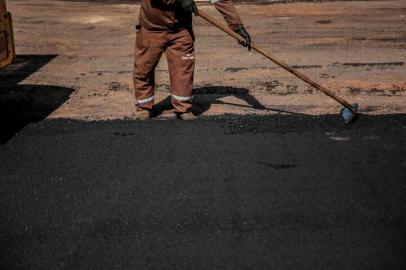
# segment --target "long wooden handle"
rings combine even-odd
[[[278,59],[272,55],[268,52],[254,44],[251,44],[251,48],[264,56],[273,62],[307,83],[325,94],[329,96],[353,112],[355,112],[353,107],[345,100],[337,96],[332,92],[326,88],[322,86],[305,75],[294,69],[284,62]],[[200,10],[198,12],[199,16],[237,40],[241,42],[245,42],[245,39],[238,34],[233,31],[219,22],[215,19],[204,12]]]

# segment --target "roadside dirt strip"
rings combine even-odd
[[[135,4],[110,4],[40,0],[34,1],[9,1],[9,10],[13,13],[19,70],[15,67],[2,71],[2,100],[11,95],[15,103],[29,99],[32,107],[40,107],[56,98],[61,101],[58,107],[51,111],[47,118],[69,118],[86,120],[131,118],[133,112],[132,77],[133,51],[135,36],[134,26],[137,21],[139,6]],[[393,1],[371,1],[258,5],[237,5],[242,18],[254,40],[260,45],[346,99],[360,104],[362,112],[369,114],[406,113],[406,5],[403,0]],[[195,18],[197,62],[195,88],[195,102],[200,105],[202,115],[237,114],[268,114],[279,113],[334,114],[341,107],[331,100],[253,52],[248,53],[228,37],[200,19]],[[158,118],[173,117],[166,99],[170,90],[166,61],[164,57],[157,69],[157,101],[160,105]],[[50,85],[71,91],[68,99],[64,90],[58,99],[58,91],[49,97]],[[20,77],[20,89],[7,88],[7,82]],[[211,5],[203,5],[202,9],[221,20],[220,16]]]

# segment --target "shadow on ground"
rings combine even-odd
[[[0,71],[0,78],[1,82],[0,89],[0,121],[1,127],[0,144],[5,144],[17,133],[29,123],[36,122],[43,120],[61,105],[68,100],[70,95],[74,90],[70,88],[48,85],[19,84],[25,79],[32,74],[36,72],[57,56],[55,55],[21,55],[16,58],[15,63]]]
[[[196,88],[193,91],[193,100],[194,106],[193,111],[196,115],[200,115],[209,110],[213,104],[231,105],[233,106],[242,107],[275,112],[302,115],[306,115],[304,114],[295,112],[276,108],[269,108],[262,105],[254,96],[249,93],[249,89],[245,88],[226,86],[214,86],[210,85]],[[170,97],[169,95],[168,97],[155,105],[152,114],[153,117],[157,117],[165,111],[174,109],[171,104]],[[221,99],[228,96],[232,96],[244,101],[247,105],[222,101]]]
[[[21,82],[29,76],[37,71],[54,59],[58,55],[18,55],[14,61],[13,64],[0,71],[1,86],[15,86]]]

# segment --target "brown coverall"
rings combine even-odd
[[[189,111],[192,105],[191,102],[195,62],[194,45],[194,38],[192,28],[192,15],[183,13],[175,0],[142,0],[139,18],[141,28],[137,31],[135,51],[134,74],[134,81],[136,104],[137,110],[146,109],[152,109],[154,101],[154,90],[155,86],[154,73],[157,65],[163,52],[165,52],[167,59],[171,85],[172,103],[176,111],[180,113]],[[231,29],[234,30],[243,25],[231,0],[211,0],[215,7],[221,13]]]

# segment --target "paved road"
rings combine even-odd
[[[335,116],[314,117],[291,115],[287,116],[209,118],[191,122],[157,120],[143,123],[130,121],[82,122],[68,120],[50,120],[28,125],[0,148],[0,269],[369,269],[406,269],[406,115],[362,116],[351,126],[343,127]]]

